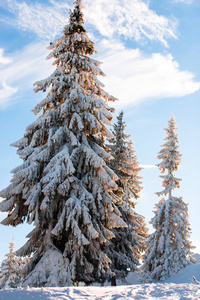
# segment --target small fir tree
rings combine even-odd
[[[141,181],[142,177],[138,176],[141,170],[133,146],[132,138],[124,133],[126,125],[123,119],[123,112],[121,112],[117,118],[117,122],[114,126],[113,131],[113,137],[109,144],[110,152],[114,158],[114,159],[110,161],[110,165],[114,172],[118,175],[119,179],[117,180],[118,188],[115,193],[118,197],[117,207],[128,226],[125,228],[118,228],[114,229],[115,237],[113,241],[114,246],[108,248],[108,256],[113,257],[112,262],[112,270],[116,273],[118,278],[122,278],[126,276],[129,270],[134,271],[139,264],[139,260],[142,258],[141,254],[145,248],[144,244],[147,234],[147,230],[144,217],[135,212],[135,200],[139,199],[139,194],[142,188],[141,185]]]
[[[162,148],[158,154],[158,158],[162,161],[157,165],[163,174],[166,170],[168,174],[160,176],[163,180],[163,184],[164,190],[155,194],[159,196],[163,195],[167,196],[167,199],[162,198],[156,206],[155,216],[150,222],[155,229],[154,233],[150,235],[147,244],[147,248],[144,257],[144,262],[142,268],[142,281],[163,280],[170,276],[186,266],[190,261],[194,261],[191,256],[191,249],[193,248],[189,240],[190,232],[190,227],[188,221],[188,205],[184,203],[182,197],[176,197],[172,196],[172,192],[175,188],[179,188],[179,183],[181,179],[176,178],[173,173],[178,170],[178,167],[181,161],[181,155],[177,148],[179,148],[178,141],[178,135],[174,132],[177,128],[175,122],[174,116],[172,114],[170,120],[168,123],[168,127],[165,129],[167,133],[166,141]]]
[[[63,36],[48,46],[52,51],[47,58],[55,58],[56,69],[50,77],[36,83],[35,91],[45,91],[51,87],[46,97],[33,110],[35,114],[41,113],[39,118],[32,124],[27,127],[24,137],[12,145],[18,148],[18,153],[25,163],[14,169],[12,182],[0,195],[6,199],[0,204],[1,211],[9,211],[8,217],[1,224],[15,226],[27,219],[28,223],[34,223],[35,228],[28,236],[29,240],[16,254],[23,255],[33,253],[33,257],[24,271],[28,273],[25,284],[33,286],[61,286],[72,285],[79,281],[89,284],[95,281],[102,282],[112,277],[113,273],[110,268],[111,258],[107,256],[105,248],[112,243],[111,239],[114,237],[113,228],[127,226],[115,204],[116,200],[113,190],[117,188],[115,181],[117,177],[105,162],[112,157],[102,147],[102,136],[109,139],[112,135],[106,126],[111,124],[113,109],[108,106],[107,101],[115,101],[115,98],[104,91],[102,83],[97,79],[97,75],[104,75],[100,68],[101,63],[87,56],[95,53],[94,44],[88,37],[84,26],[81,0],[75,0],[74,9],[70,14],[69,24],[64,29]]]
[[[14,252],[14,248],[15,244],[13,238],[12,241],[9,245],[10,250],[8,254],[6,254],[6,259],[2,261],[1,267],[0,270],[0,289],[5,288],[15,288],[19,286],[22,283],[23,279],[21,272],[22,269],[28,261],[28,258],[22,259],[23,258],[17,256]]]

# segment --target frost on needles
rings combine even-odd
[[[179,147],[178,142],[178,136],[175,132],[176,128],[175,120],[172,114],[169,123],[168,121],[168,126],[165,130],[167,134],[164,145],[158,154],[158,159],[161,160],[158,166],[160,170],[163,174],[167,171],[168,174],[159,176],[163,179],[163,184],[164,190],[155,194],[159,196],[166,196],[167,199],[163,198],[160,201],[156,206],[155,216],[150,222],[155,230],[155,232],[149,236],[147,243],[147,248],[144,257],[144,262],[142,268],[142,280],[146,282],[154,280],[164,280],[168,277],[184,268],[190,261],[194,262],[194,260],[191,256],[191,249],[194,248],[189,240],[190,232],[190,226],[188,220],[188,205],[183,201],[182,197],[176,197],[172,196],[172,192],[175,188],[179,188],[179,183],[181,179],[175,177],[173,172],[178,170],[178,167],[181,161],[181,155],[178,149]]]
[[[63,36],[49,45],[51,52],[47,58],[54,58],[55,71],[47,78],[35,83],[35,92],[49,90],[47,96],[32,110],[36,114],[40,114],[37,120],[27,127],[23,138],[12,144],[18,148],[17,153],[24,162],[12,171],[13,177],[9,186],[0,192],[0,196],[6,199],[0,205],[0,210],[8,213],[2,224],[15,226],[26,221],[36,226],[28,235],[28,242],[16,252],[21,256],[33,253],[32,258],[24,270],[27,275],[25,284],[32,286],[59,286],[74,285],[78,280],[89,284],[95,281],[102,282],[112,277],[113,273],[110,267],[111,260],[108,256],[105,249],[108,245],[112,246],[113,228],[126,227],[127,225],[116,205],[117,197],[113,192],[117,187],[116,183],[117,177],[106,162],[113,157],[102,147],[102,135],[107,139],[111,138],[112,134],[107,128],[111,123],[113,109],[109,107],[107,102],[117,100],[103,90],[103,84],[97,79],[97,75],[104,75],[100,68],[100,63],[88,56],[94,54],[94,43],[90,41],[84,28],[81,0],[75,0],[74,9],[70,13],[69,25],[65,26]]]

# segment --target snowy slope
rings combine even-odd
[[[21,299],[26,300],[54,300],[52,299],[61,300],[97,300],[101,299],[108,300],[116,300],[154,299],[169,299],[173,300],[182,299],[200,299],[200,285],[193,283],[192,276],[195,276],[198,281],[200,281],[200,264],[190,265],[169,279],[162,283],[142,284],[138,284],[137,274],[130,274],[126,282],[133,285],[118,286],[116,287],[97,287],[93,286],[89,287],[80,287],[58,288],[31,288],[5,289],[0,291],[0,300],[17,300]]]
[[[191,264],[186,267],[183,269],[178,273],[172,276],[164,281],[160,281],[160,283],[170,283],[179,284],[190,283],[194,283],[193,278],[192,280],[193,275],[199,282],[200,280],[200,263],[196,263],[198,264]],[[139,284],[140,282],[137,273],[130,273],[128,277],[127,275],[126,282],[126,284]],[[120,284],[119,282],[118,285]],[[200,289],[200,286],[199,287]]]
[[[190,265],[183,269],[177,274],[166,280],[165,279],[165,283],[174,283],[178,284],[183,283],[188,283],[195,282],[192,279],[193,275],[199,282],[200,280],[200,264],[198,263],[199,264],[194,264]],[[200,290],[200,285],[199,288]]]

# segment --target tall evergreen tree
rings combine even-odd
[[[113,241],[114,247],[112,246],[108,248],[108,256],[113,257],[112,262],[112,269],[118,275],[116,276],[122,278],[128,274],[128,270],[134,271],[139,264],[139,260],[142,258],[141,253],[145,248],[144,244],[147,234],[147,230],[144,217],[136,213],[135,208],[135,200],[139,199],[139,194],[142,188],[141,185],[141,181],[142,177],[138,176],[141,170],[136,156],[131,137],[125,134],[126,123],[123,120],[123,112],[121,112],[117,118],[117,122],[114,126],[113,131],[113,137],[110,142],[109,148],[114,159],[110,161],[110,165],[113,170],[118,176],[119,179],[117,180],[118,188],[115,192],[118,197],[118,201],[116,205],[120,212],[128,227],[124,228],[118,228],[114,229],[115,237]]]
[[[7,258],[3,260],[0,269],[0,289],[5,288],[15,288],[19,286],[22,282],[23,281],[23,277],[21,273],[21,270],[28,261],[28,258],[22,259],[23,258],[17,256],[14,252],[14,248],[15,244],[13,239],[12,241],[9,245],[9,249],[10,249],[9,253],[5,255]]]
[[[26,220],[30,223],[34,223],[35,227],[28,236],[29,240],[22,248],[17,251],[17,255],[26,255],[33,252],[33,256],[25,271],[28,273],[25,284],[33,286],[62,286],[75,284],[78,280],[89,284],[95,281],[102,282],[112,277],[113,273],[110,268],[111,259],[107,256],[105,248],[107,244],[112,243],[113,233],[113,228],[127,226],[121,217],[115,204],[116,198],[113,191],[117,186],[114,181],[118,178],[106,163],[112,157],[101,147],[102,141],[101,137],[110,138],[112,133],[105,127],[111,124],[113,109],[108,106],[107,101],[115,101],[114,97],[106,93],[103,89],[103,84],[97,79],[97,75],[104,75],[100,68],[101,63],[87,56],[95,53],[94,44],[88,37],[84,26],[81,0],[75,0],[74,9],[70,13],[69,25],[65,26],[62,37],[50,44],[49,49],[53,51],[47,57],[55,59],[56,69],[51,76],[35,83],[35,92],[50,90],[45,98],[34,108],[33,112],[40,115],[36,121],[27,127],[23,138],[12,145],[18,148],[17,152],[23,160],[23,164],[13,170],[13,176],[12,183],[0,193],[2,197],[6,198],[0,205],[1,211],[9,211],[8,216],[1,224],[15,226]]]
[[[176,197],[172,196],[172,192],[175,188],[179,188],[179,182],[182,181],[174,176],[174,170],[176,172],[181,161],[181,155],[178,149],[179,147],[178,142],[178,136],[175,132],[176,128],[175,120],[172,114],[169,123],[168,121],[168,126],[165,130],[167,133],[166,141],[162,148],[158,154],[158,158],[162,161],[158,164],[161,173],[165,173],[166,170],[168,174],[159,176],[163,179],[163,184],[164,190],[155,194],[159,196],[163,195],[167,197],[166,201],[163,197],[156,206],[155,216],[150,222],[155,229],[155,232],[149,236],[147,247],[144,257],[144,263],[142,267],[142,277],[143,281],[162,280],[177,272],[188,264],[192,260],[191,253],[192,246],[189,240],[190,232],[190,228],[188,220],[188,208],[181,197]]]

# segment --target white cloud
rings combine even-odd
[[[15,100],[16,94],[17,92],[24,91],[31,88],[33,83],[38,80],[42,79],[50,75],[53,69],[51,61],[46,61],[45,59],[49,51],[46,50],[46,43],[42,42],[38,42],[29,45],[18,51],[14,52],[11,56],[12,60],[12,64],[7,64],[1,68],[0,73],[0,109],[4,109]]]
[[[102,70],[106,73],[107,77],[103,78],[103,81],[106,86],[107,91],[117,97],[120,101],[116,102],[115,107],[123,107],[129,105],[135,105],[145,101],[148,101],[154,99],[172,97],[181,97],[195,92],[200,89],[200,82],[196,82],[194,79],[194,74],[187,71],[182,71],[177,63],[170,54],[166,55],[163,55],[159,53],[154,53],[149,55],[145,55],[138,49],[125,49],[121,44],[111,41],[103,40],[98,46],[100,49],[101,56],[100,58],[103,62]]]
[[[2,78],[0,78],[0,108],[6,107],[8,99],[14,94],[17,92],[17,88],[12,87],[8,85],[5,81],[5,77],[3,75]],[[4,56],[4,49],[0,48],[0,65],[4,65],[3,66],[3,67],[1,66],[1,69],[0,74],[2,71],[2,75],[3,74],[3,70],[5,70],[5,66],[4,68],[5,64],[6,66],[12,62],[12,59]]]
[[[0,64],[6,65],[7,64],[11,62],[12,60],[9,58],[4,56],[4,51],[1,47],[0,49]]]
[[[200,89],[200,82],[195,82],[193,74],[187,71],[181,71],[178,64],[170,54],[164,55],[157,53],[146,56],[138,49],[134,50],[125,48],[122,44],[112,40],[104,40],[96,45],[101,54],[97,58],[103,62],[102,69],[107,76],[99,79],[106,85],[105,90],[112,94],[120,100],[112,104],[116,107],[124,107],[128,105],[136,105],[146,101],[152,101],[152,99],[157,99],[171,97],[181,97],[195,92]],[[54,68],[51,61],[45,59],[48,53],[45,42],[37,42],[29,45],[11,55],[12,63],[4,65],[0,72],[0,108],[3,109],[10,103],[15,100],[16,92],[19,96],[20,92],[30,89],[35,81],[45,78],[50,75]]]
[[[34,3],[30,4],[24,2],[20,2],[16,0],[11,1],[9,0],[3,0],[0,4],[6,8],[11,12],[15,13],[15,19],[12,20],[12,24],[18,26],[21,30],[34,32],[37,35],[42,39],[50,39],[54,38],[57,34],[61,32],[63,28],[63,26],[66,22],[66,16],[68,16],[68,10],[70,6],[66,2],[60,3],[53,0],[49,1],[51,5],[46,5],[38,3]],[[4,20],[11,24],[11,20],[7,18],[8,19]]]
[[[131,0],[98,0],[100,1],[87,0],[86,3],[86,12],[85,10],[86,19],[89,23],[93,24],[96,28],[102,35],[110,38],[116,35],[116,34],[125,36],[126,38],[130,38],[134,37],[138,41],[144,38],[151,40],[157,40],[161,42],[166,46],[167,46],[166,38],[176,38],[176,34],[177,20],[169,19],[163,16],[160,16],[150,9],[147,1],[135,0],[129,1]]]
[[[0,85],[0,109],[3,108],[7,106],[8,98],[9,100],[11,96],[17,92],[18,88],[14,88],[10,86],[8,86],[3,80]]]
[[[150,9],[147,1],[143,0],[100,0],[96,1],[92,0],[84,0],[85,7],[84,12],[86,22],[88,26],[92,25],[91,30],[97,29],[101,35],[110,38],[117,35],[122,35],[128,38],[135,38],[137,42],[143,39],[156,40],[161,42],[167,47],[167,38],[176,38],[176,33],[177,21],[163,16],[160,16]],[[14,13],[17,18],[12,20],[13,24],[16,25],[23,30],[31,31],[38,35],[41,39],[52,39],[59,33],[62,31],[64,25],[67,23],[66,16],[68,16],[68,10],[70,7],[71,1],[63,0],[61,1],[49,0],[49,5],[46,5],[37,3],[29,4],[15,0],[3,0],[0,4]],[[11,20],[8,21],[10,24]]]

